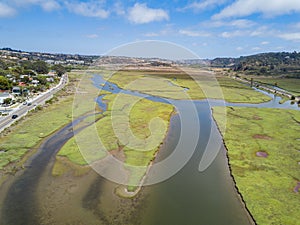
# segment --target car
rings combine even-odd
[[[27,105],[29,106],[33,103],[30,102],[28,102]]]
[[[12,119],[15,119],[19,116],[15,114],[13,116],[12,114]]]
[[[27,102],[25,101],[24,100],[23,105],[27,105]]]

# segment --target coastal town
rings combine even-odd
[[[10,111],[10,109],[16,107],[16,105],[21,103],[24,104],[31,99],[50,89],[59,83],[61,76],[68,71],[74,68],[82,68],[91,64],[96,57],[90,56],[73,55],[63,54],[56,54],[33,52],[28,52],[6,48],[2,48],[0,51],[0,112],[2,116],[7,114],[5,112]]]
[[[10,126],[16,121],[20,119],[30,111],[45,104],[48,101],[53,98],[54,94],[63,88],[67,84],[68,80],[67,72],[72,68],[78,66],[82,66],[81,62],[75,60],[71,61],[70,57],[65,56],[63,62],[61,57],[57,57],[54,59],[61,60],[53,64],[50,62],[42,61],[46,56],[39,53],[30,53],[7,49],[2,49],[0,52],[0,130],[1,132]],[[51,57],[48,54],[47,57]]]

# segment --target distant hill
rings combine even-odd
[[[6,61],[7,63],[11,63],[23,61],[35,61],[40,60],[45,61],[50,64],[72,64],[89,65],[99,57],[97,56],[90,56],[86,55],[70,54],[55,53],[35,52],[30,52],[8,48],[0,48],[0,60]]]
[[[211,66],[215,67],[219,67],[230,68],[235,71],[241,71],[246,74],[251,75],[272,75],[288,77],[293,77],[300,78],[300,53],[294,52],[291,53],[287,52],[281,52],[275,53],[264,53],[248,56],[244,56],[237,58],[216,58],[211,61]]]
[[[212,60],[202,59],[178,60],[174,61],[163,59],[138,58],[121,56],[94,56],[63,54],[57,54],[34,52],[27,52],[19,50],[15,50],[10,48],[2,48],[0,51],[0,60],[4,60],[8,65],[11,61],[20,60],[41,60],[54,64],[79,64],[89,65],[96,61],[99,64],[138,64],[142,66],[145,64],[150,64],[154,66],[177,64],[183,64],[195,67],[205,67],[209,66],[221,68],[228,68],[234,71],[249,75],[279,76],[284,77],[300,78],[300,52],[276,52],[264,53],[236,58],[216,58]]]

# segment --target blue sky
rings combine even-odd
[[[9,47],[29,51],[38,51],[56,53],[93,54],[104,54],[112,48],[131,42],[146,40],[161,40],[175,43],[193,51],[201,58],[234,57],[264,52],[293,51],[300,51],[300,5],[299,0],[201,0],[180,1],[178,0],[156,1],[83,0],[0,0],[0,47]]]

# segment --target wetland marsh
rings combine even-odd
[[[1,221],[3,225],[31,224],[36,221],[40,224],[171,224],[185,224],[188,218],[189,224],[254,224],[251,212],[260,222],[262,213],[258,209],[268,203],[261,201],[254,205],[243,188],[244,183],[236,169],[235,163],[244,163],[241,159],[234,158],[236,147],[227,146],[229,139],[225,135],[225,142],[227,149],[222,145],[217,149],[209,149],[218,152],[215,159],[209,167],[203,172],[198,172],[199,164],[205,153],[210,135],[222,143],[222,135],[218,132],[211,133],[211,126],[215,123],[212,116],[211,107],[221,105],[218,101],[197,100],[193,101],[197,111],[196,117],[188,110],[191,100],[172,100],[165,98],[171,93],[180,91],[179,98],[188,90],[192,90],[192,81],[182,81],[177,76],[176,81],[177,87],[169,85],[168,81],[175,83],[174,77],[170,79],[161,74],[162,79],[160,84],[155,86],[165,90],[163,96],[155,96],[156,90],[151,90],[141,86],[136,89],[122,90],[122,84],[126,79],[119,83],[114,80],[118,86],[114,86],[111,78],[107,84],[107,88],[97,101],[97,112],[102,110],[102,114],[96,116],[96,126],[100,135],[104,135],[105,144],[113,156],[123,160],[130,164],[139,164],[148,167],[150,161],[159,162],[170,156],[178,142],[182,129],[180,114],[173,113],[174,109],[170,103],[174,104],[176,111],[181,111],[189,115],[190,131],[182,134],[190,137],[192,133],[197,133],[196,120],[200,121],[200,131],[196,148],[188,162],[178,173],[161,183],[143,187],[133,197],[127,198],[121,197],[115,192],[121,186],[102,177],[90,168],[82,157],[75,142],[70,125],[60,130],[44,142],[40,147],[37,154],[25,164],[25,170],[17,173],[15,177],[10,177],[1,187]],[[148,126],[135,126],[135,124],[148,124],[153,116],[163,116],[167,128],[154,139],[161,143],[157,156],[157,147],[146,154],[130,152],[120,146],[112,133],[110,117],[112,112],[110,102],[113,102],[116,94],[120,95],[133,96],[129,98],[143,97],[141,101],[132,108],[135,113],[131,116],[133,133],[144,138],[150,135]],[[259,105],[252,102],[266,102],[270,97],[238,83],[222,78],[220,82],[227,98],[236,103],[227,103],[223,104],[230,107],[227,111],[231,123],[235,123],[236,119],[232,117],[231,109],[236,109],[239,116],[256,110],[259,115],[250,118],[263,118],[263,112],[271,109],[258,109]],[[90,129],[89,123],[94,120],[83,119],[74,127],[79,129],[77,134],[82,134],[88,141]],[[245,97],[243,101],[250,100],[243,108],[236,108],[235,104],[242,105],[239,93],[240,89],[252,96],[258,96],[251,102],[251,98]],[[144,174],[132,175],[133,182],[127,189],[134,190]],[[268,151],[268,158],[256,158],[269,160],[273,154],[262,147],[253,153],[260,151]],[[100,82],[99,76],[94,76],[94,85],[103,87]],[[269,141],[259,137],[266,137],[260,131],[259,136],[252,135],[256,140]],[[92,154],[90,160],[95,161],[104,156]],[[193,147],[191,142],[184,145],[182,152]],[[147,117],[141,115],[151,107],[151,116]],[[242,202],[235,185],[237,185],[247,205]],[[294,118],[298,121],[298,111],[290,110]],[[229,128],[228,135],[233,135],[232,126],[227,124]],[[45,146],[60,140],[60,145]],[[235,184],[230,173],[229,163],[236,182]],[[284,121],[293,122],[285,119],[278,121],[278,127]],[[249,162],[247,155],[243,154],[245,162]],[[148,81],[152,82],[148,74],[144,75]],[[50,154],[46,157],[40,158],[44,153]],[[268,103],[262,103],[263,107],[268,107]],[[219,122],[217,114],[214,114],[216,121]],[[127,81],[134,78],[127,76]],[[280,114],[281,110],[277,109],[276,113]],[[36,163],[43,166],[37,168]],[[119,105],[123,108],[127,104]],[[247,187],[251,187],[251,184],[247,183]],[[271,120],[266,124],[272,124]],[[270,213],[274,212],[271,207]],[[62,213],[67,210],[68,214]],[[276,166],[271,163],[271,167]],[[292,184],[291,180],[287,183]],[[282,142],[281,138],[278,143]]]

